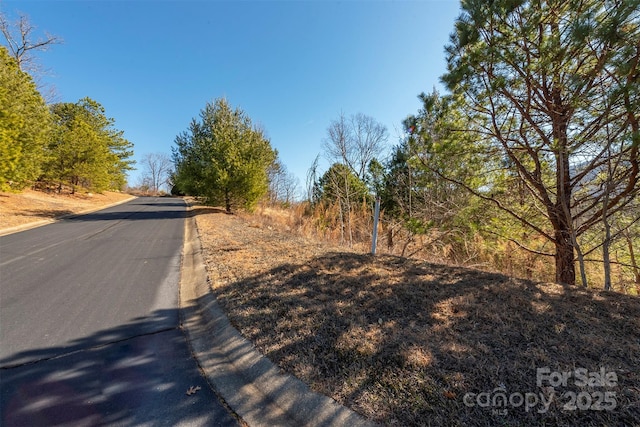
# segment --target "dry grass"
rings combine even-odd
[[[228,215],[219,210],[200,207],[197,219],[212,285],[232,323],[270,359],[311,386],[373,420],[388,425],[640,425],[640,299],[628,296],[512,279],[503,275],[435,264],[387,255],[372,257],[279,231],[255,217]],[[558,395],[547,413],[537,413],[542,404],[526,412],[524,407],[495,408],[464,405],[465,393],[494,392],[498,387],[509,395],[516,393],[551,393],[552,389],[536,385],[536,369],[545,367],[555,371],[571,371],[579,367],[596,372],[602,367],[617,374],[617,386],[579,389],[573,381],[554,390]],[[569,399],[563,392],[615,392],[617,406],[614,411],[562,410]]]
[[[513,277],[543,281],[554,281],[555,269],[552,257],[534,254],[521,248],[512,242],[495,236],[483,236],[481,232],[464,233],[454,227],[450,229],[431,228],[423,234],[415,234],[406,229],[403,223],[386,218],[382,211],[378,237],[378,253],[419,258],[430,262],[469,267],[491,272],[498,272]],[[345,235],[340,232],[338,205],[318,204],[312,207],[306,202],[301,202],[284,209],[267,205],[260,205],[255,216],[261,222],[306,237],[348,246]],[[611,248],[611,258],[612,290],[631,295],[640,295],[640,283],[635,277],[626,241],[619,240]],[[371,206],[364,204],[355,207],[352,213],[352,235],[351,248],[364,252],[369,250],[371,242],[372,216]],[[603,261],[593,254],[585,260],[588,284],[591,288],[602,289],[604,285]],[[552,252],[549,242],[538,236],[530,235],[523,239],[529,247],[542,252]],[[581,283],[578,273],[577,281]]]
[[[108,205],[132,197],[127,194],[115,192],[106,192],[102,194],[78,193],[73,195],[52,193],[30,190],[25,190],[19,193],[0,192],[0,229],[5,229],[45,219],[50,219],[69,214],[78,213],[90,209]]]

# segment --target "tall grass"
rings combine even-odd
[[[432,228],[423,234],[412,233],[399,222],[385,217],[382,211],[379,226],[377,252],[420,259],[441,264],[463,266],[491,272],[499,272],[510,276],[546,282],[555,281],[555,260],[551,257],[532,253],[505,239],[485,235],[478,231],[470,233],[459,230],[444,230]],[[372,207],[367,203],[356,204],[349,215],[352,239],[346,239],[344,219],[340,220],[340,209],[337,203],[331,204],[300,202],[283,206],[264,203],[257,209],[255,217],[265,226],[277,228],[311,239],[317,239],[332,245],[347,246],[358,252],[370,251],[373,222]],[[632,268],[624,262],[628,257],[623,244],[617,244],[612,251],[612,289],[624,294],[640,295],[640,284],[636,283]],[[585,262],[589,288],[602,288],[604,282],[603,263],[594,252]],[[548,241],[532,239],[530,246],[550,250]]]

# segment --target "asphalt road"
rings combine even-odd
[[[140,198],[131,202],[91,214],[68,219],[35,229],[0,237],[0,426],[101,425],[190,425],[225,426],[238,424],[220,402],[202,375],[179,325],[178,286],[186,209],[182,199],[162,198]],[[187,395],[192,386],[195,393]]]

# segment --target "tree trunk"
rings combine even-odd
[[[609,251],[611,240],[611,234],[609,222],[607,217],[603,216],[604,223],[605,227],[605,237],[602,248],[603,250],[603,256],[604,278],[604,290],[611,290],[611,268],[610,255]]]
[[[607,195],[605,195],[603,205],[603,212],[602,219],[604,227],[605,232],[605,236],[602,247],[603,253],[604,282],[604,290],[611,290],[611,267],[610,256],[611,234],[611,228],[608,216],[607,207],[609,200],[608,195],[610,190],[611,189],[607,188]]]
[[[346,221],[347,233],[349,240],[349,247],[351,248],[353,244],[352,225],[350,196],[351,198],[349,183],[349,179],[350,175],[349,170],[345,168],[344,177],[343,176],[345,191],[345,205]]]
[[[225,189],[225,205],[226,211],[227,213],[231,213],[232,209],[231,202],[230,191],[227,189]]]
[[[576,252],[578,260],[580,274],[582,285],[584,288],[588,287],[588,279],[587,281],[585,262],[584,256],[580,246],[577,241],[574,234],[572,234],[574,248]]]
[[[344,244],[345,240],[344,233],[345,235],[345,224],[344,220],[343,207],[342,200],[339,195],[338,200],[339,215],[340,229],[340,240],[341,244]]]
[[[556,230],[555,235],[555,247],[556,251],[555,256],[556,281],[561,284],[570,285],[575,285],[576,275],[574,257],[574,248],[570,231],[568,227],[563,230]]]
[[[631,260],[631,263],[634,275],[634,279],[638,295],[640,295],[640,266],[639,266],[635,255],[633,241],[628,233],[623,233],[628,246]]]
[[[554,74],[550,98],[552,107],[551,116],[553,141],[557,146],[555,155],[556,159],[556,202],[551,213],[556,218],[552,222],[554,226],[556,252],[555,256],[556,266],[556,282],[567,285],[575,285],[576,279],[574,252],[577,239],[573,229],[573,219],[570,207],[572,193],[569,154],[568,127],[570,116],[570,107],[566,105],[562,95],[560,75]],[[554,36],[559,36],[560,32],[558,22],[552,22],[551,26]]]

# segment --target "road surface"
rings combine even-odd
[[[63,220],[53,224],[0,238],[0,426],[101,425],[190,425],[225,426],[238,424],[220,402],[201,374],[179,325],[178,288],[186,209],[183,200],[175,198],[139,198],[134,201],[91,214]]]

